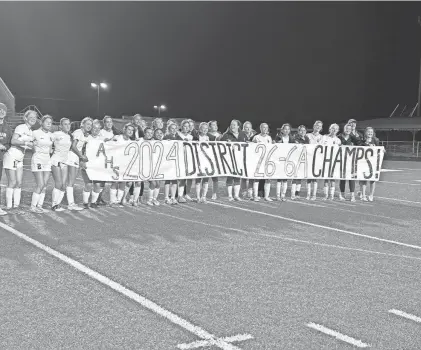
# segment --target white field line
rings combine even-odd
[[[205,340],[201,340],[203,341],[198,341],[187,344],[179,344],[177,347],[184,350],[187,349],[193,349],[203,347],[208,347],[212,346],[209,341]],[[253,336],[252,336],[248,334],[242,334],[234,336],[221,338],[224,341],[228,343],[244,341],[246,340],[253,339]]]
[[[405,183],[401,182],[387,181],[385,181],[381,180],[377,182],[381,183],[396,184],[401,185],[418,186],[420,186],[421,184],[413,183]],[[416,179],[415,181],[417,181]]]
[[[421,202],[406,200],[399,199],[395,198],[391,198],[385,197],[375,196],[375,198],[386,199],[384,200],[395,201],[407,203],[420,204],[421,204]]]
[[[164,308],[118,283],[99,273],[59,252],[20,232],[1,222],[0,223],[0,227],[8,231],[19,238],[29,243],[39,249],[56,258],[93,279],[136,302],[145,308],[165,318],[174,324],[179,326],[200,338],[206,340],[212,345],[224,350],[239,350],[239,348],[221,339],[201,328],[196,326]]]
[[[237,210],[258,214],[275,218],[281,219],[287,221],[309,226],[312,227],[323,228],[321,229],[343,233],[355,236],[362,237],[378,241],[385,242],[401,246],[412,248],[417,250],[421,250],[421,246],[414,245],[401,242],[397,241],[390,240],[358,233],[328,226],[290,218],[264,212],[254,210],[245,208],[218,203],[213,202],[209,202],[210,204],[224,207],[229,208],[233,208]]]
[[[365,343],[360,340],[358,340],[330,329],[318,324],[312,323],[310,323],[306,326],[333,337],[339,340],[360,348],[366,348],[370,347],[370,345]]]
[[[384,172],[400,172],[403,170],[399,169],[381,169],[381,173]]]
[[[399,310],[393,309],[392,309],[388,311],[388,312],[404,318],[411,320],[415,322],[421,323],[421,317],[416,316]]]
[[[387,256],[421,261],[421,257],[416,257],[375,251],[336,245],[324,243],[320,243],[316,242],[299,239],[292,238],[269,234],[260,233],[224,226],[213,224],[206,223],[202,221],[193,220],[193,219],[182,218],[178,216],[160,212],[152,212],[151,210],[150,214],[154,214],[161,215],[173,218],[178,220],[197,224],[219,229],[223,232],[227,230],[235,232],[246,235],[251,235],[272,238],[280,240],[306,244],[324,247],[364,253]]]
[[[417,171],[421,171],[421,168],[417,169],[409,168],[398,168],[396,169],[402,170],[406,170]]]

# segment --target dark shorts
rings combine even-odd
[[[2,178],[3,168],[3,160],[0,160],[0,182]]]

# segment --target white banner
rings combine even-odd
[[[339,179],[379,181],[384,152],[384,147],[340,146],[308,145],[298,144],[267,144],[224,142],[145,141],[117,142],[113,141],[105,142],[91,140],[86,146],[86,155],[88,159],[86,166],[89,179],[96,181],[135,181],[189,179],[204,177],[227,176],[255,179]]]

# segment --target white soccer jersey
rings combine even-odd
[[[179,132],[179,136],[181,137],[183,141],[191,141],[193,140],[193,136],[190,134],[184,135],[183,133]]]
[[[115,136],[114,136],[112,140],[118,142],[128,142],[133,140],[127,139],[129,140],[125,140],[123,135],[117,135]],[[142,138],[141,140],[143,140]]]
[[[320,144],[322,141],[323,136],[321,134],[315,135],[312,133],[307,133],[306,137],[307,136],[309,138],[310,144]]]
[[[33,131],[26,125],[28,124],[19,124],[15,129],[14,133],[20,135],[19,140],[30,142],[28,141],[33,141]]]
[[[104,129],[103,128],[100,132],[100,134],[103,139],[103,140],[108,139],[112,139],[114,136],[114,134],[112,130],[108,131]]]
[[[198,134],[198,140],[204,142],[208,142],[209,140],[209,136],[207,135],[202,135]]]
[[[265,135],[257,134],[259,135],[255,135],[253,139],[253,142],[260,143],[267,143],[272,144],[272,139],[270,135]],[[289,137],[288,138],[289,140]]]
[[[59,162],[65,162],[67,159],[68,155],[71,145],[71,137],[69,134],[62,131],[57,131],[52,134],[52,136],[54,147],[54,151],[52,157],[53,158],[57,160]]]
[[[82,150],[85,144],[88,140],[90,135],[85,136],[82,130],[80,129],[78,129],[74,131],[72,135],[73,136],[73,140],[77,140],[78,141],[76,147],[79,152],[82,152]]]
[[[38,154],[49,155],[51,150],[51,147],[53,143],[53,135],[51,132],[47,132],[43,131],[40,127],[40,129],[34,130],[32,135],[34,140],[34,154]]]
[[[322,142],[320,142],[324,145],[341,145],[341,142],[339,138],[335,136],[333,137],[332,137],[328,135],[324,135],[322,138]]]

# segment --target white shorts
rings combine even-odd
[[[51,159],[49,155],[50,154],[39,154],[35,153],[32,157],[31,162],[31,168],[32,172],[49,171],[51,171]]]
[[[79,158],[74,152],[70,152],[69,151],[68,156],[67,160],[64,163],[69,166],[73,166],[74,167],[79,168]]]
[[[15,170],[19,168],[22,168],[23,166],[24,153],[21,151],[13,147],[12,147],[4,154],[3,161],[3,168],[6,169]]]
[[[51,158],[51,165],[59,168],[62,169],[67,167],[66,160],[61,159],[53,155]]]

